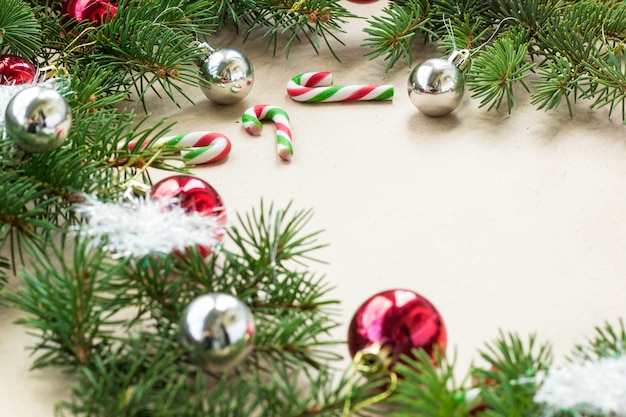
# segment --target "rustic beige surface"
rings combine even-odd
[[[541,340],[551,340],[559,357],[591,333],[594,326],[625,315],[623,298],[626,293],[626,221],[626,134],[620,118],[609,119],[605,110],[589,111],[586,103],[579,103],[571,120],[565,106],[545,114],[530,107],[527,93],[519,92],[519,109],[512,113],[482,110],[467,94],[460,108],[449,117],[434,119],[420,114],[407,99],[406,83],[410,69],[403,61],[387,74],[383,60],[368,61],[362,44],[364,21],[354,21],[342,38],[348,46],[336,48],[343,62],[336,62],[325,48],[318,57],[305,43],[293,49],[289,59],[264,52],[264,40],[259,38],[244,43],[229,31],[210,41],[217,47],[235,47],[247,54],[257,71],[253,92],[241,103],[224,107],[210,103],[197,88],[187,89],[197,104],[183,103],[181,109],[167,101],[149,103],[155,120],[167,114],[179,122],[173,133],[212,129],[228,135],[234,144],[230,158],[222,164],[195,169],[195,173],[210,182],[221,194],[230,212],[247,212],[262,200],[282,206],[292,200],[296,208],[313,208],[312,230],[325,229],[322,239],[331,245],[318,254],[330,264],[317,267],[336,287],[332,295],[342,300],[342,326],[335,335],[344,339],[346,326],[359,303],[380,290],[403,287],[415,290],[430,299],[441,312],[448,327],[450,347],[457,350],[460,370],[466,369],[479,346],[497,336],[499,329],[517,331],[523,335],[536,331]],[[19,314],[0,308],[0,416],[50,416],[55,402],[66,397],[65,377],[50,371],[28,372],[31,361],[25,347],[33,342],[22,329],[10,324]],[[333,70],[336,84],[395,84],[396,94],[391,103],[300,104],[290,100],[285,93],[285,83],[299,72]],[[275,153],[273,125],[266,123],[263,137],[250,137],[243,131],[239,117],[248,106],[265,103],[282,107],[291,115],[295,154],[291,163],[280,162]],[[363,17],[379,12],[383,2],[367,6],[345,5]],[[417,61],[440,55],[434,47],[416,45]]]

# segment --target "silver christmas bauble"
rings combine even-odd
[[[201,89],[207,98],[218,104],[231,104],[239,101],[246,97],[252,88],[254,81],[254,71],[252,65],[246,56],[241,52],[237,50],[228,48],[219,48],[211,51],[200,63],[200,71],[203,79],[200,85]]]
[[[441,116],[446,115],[455,110],[463,98],[464,90],[464,78],[462,73],[457,66],[448,60],[439,58],[433,58],[425,61],[414,68],[409,77],[407,85],[409,97],[414,106],[423,113],[429,116]]]
[[[233,367],[243,360],[252,349],[255,330],[254,318],[249,308],[238,299],[228,294],[216,293],[211,293],[195,298],[184,311],[181,326],[183,337],[183,342],[199,365],[210,371],[223,371]]]
[[[5,116],[5,127],[8,134],[15,144],[27,152],[37,153],[48,152],[59,147],[67,137],[71,128],[72,118],[71,109],[65,99],[54,89],[38,86],[33,86],[24,89],[14,95],[7,105]]]

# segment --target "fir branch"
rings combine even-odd
[[[50,212],[58,213],[63,206],[61,195],[51,193],[31,178],[24,175],[24,171],[20,169],[13,169],[0,172],[0,183],[3,184],[4,198],[0,199],[0,224],[5,224],[21,236],[35,240],[53,230],[59,230],[56,226],[56,216],[48,216]]]
[[[319,262],[319,260],[310,256],[310,253],[328,245],[316,243],[321,230],[303,235],[302,232],[312,216],[312,210],[300,210],[291,215],[291,203],[283,210],[275,210],[272,203],[266,211],[262,200],[258,211],[254,209],[248,214],[244,216],[237,214],[239,225],[234,225],[228,229],[228,234],[239,251],[242,259],[238,261],[252,270],[259,266],[280,267],[284,262],[291,261],[299,263],[309,260]]]
[[[32,6],[32,10],[39,25],[41,32],[42,46],[37,55],[39,63],[41,67],[46,67],[55,65],[60,53],[68,42],[66,35],[74,23],[69,21],[62,13],[63,2],[55,0],[29,0]],[[86,23],[82,23],[81,27],[87,27]]]
[[[7,293],[6,298],[12,305],[26,312],[27,316],[17,320],[18,323],[34,331],[39,336],[39,340],[31,349],[38,355],[32,367],[37,368],[48,366],[71,367],[88,364],[93,356],[107,347],[107,335],[115,321],[108,320],[107,305],[100,302],[99,294],[107,291],[107,283],[116,273],[116,267],[107,264],[102,252],[98,251],[87,253],[83,244],[75,240],[73,252],[69,255],[63,243],[50,243],[46,246],[52,253],[51,255],[30,243],[24,243],[25,250],[33,262],[32,270],[21,270],[19,275],[22,285],[15,293]]]
[[[556,108],[565,98],[571,118],[573,115],[571,94],[576,98],[576,91],[579,89],[578,82],[582,76],[577,68],[573,67],[570,61],[561,57],[556,57],[546,63],[546,67],[539,68],[538,73],[540,78],[531,80],[534,90],[531,96],[531,104],[536,105],[538,109],[550,110]]]
[[[576,345],[569,361],[590,361],[597,360],[602,358],[617,357],[624,355],[626,348],[626,328],[622,319],[620,319],[617,325],[613,325],[607,322],[601,327],[599,326],[595,327],[595,334],[584,343]]]
[[[472,377],[476,378],[481,381],[488,381],[501,376],[505,379],[510,381],[514,381],[521,377],[530,378],[548,369],[551,365],[553,358],[551,344],[545,343],[537,346],[537,340],[535,335],[530,335],[527,343],[524,342],[519,335],[512,333],[505,334],[501,332],[499,336],[495,341],[486,344],[484,349],[479,352],[482,359],[490,365],[490,369],[476,368],[472,369]]]
[[[452,37],[448,34],[444,35],[439,42],[439,46],[446,51],[446,56],[455,50],[463,49],[472,50],[477,50],[483,45],[479,44],[484,41],[492,28],[486,26],[482,18],[466,15],[464,21],[452,22]]]
[[[333,329],[339,326],[331,318],[315,311],[301,311],[289,309],[276,309],[266,310],[255,309],[254,314],[259,317],[254,349],[249,362],[257,367],[269,360],[280,361],[290,364],[305,363],[315,368],[320,368],[328,361],[338,360],[342,357],[324,348],[337,343],[336,341],[321,340],[320,336],[327,337]]]
[[[21,0],[4,0],[0,6],[0,49],[3,54],[8,53],[19,55],[32,60],[39,52],[42,46],[42,37],[41,28],[35,17],[36,9],[32,9],[28,4]]]
[[[285,46],[283,48],[287,58],[293,43],[304,37],[318,54],[322,40],[334,57],[339,60],[338,56],[333,49],[332,40],[344,45],[337,34],[343,32],[341,26],[349,19],[358,17],[341,6],[339,0],[309,0],[289,2],[278,2],[271,0],[255,1],[254,11],[250,14],[248,26],[244,32],[244,40],[258,31],[267,28],[262,36],[268,37],[267,50],[272,46],[273,54],[277,54],[278,42],[279,38],[287,34]]]
[[[214,3],[216,20],[217,27],[224,27],[228,22],[232,22],[238,30],[244,23],[247,24],[251,22],[255,13],[254,1],[246,0],[231,0],[229,1],[218,1]]]
[[[363,415],[359,412],[354,410],[351,405],[358,407],[379,394],[385,387],[389,378],[383,374],[372,375],[368,378],[354,374],[352,369],[336,377],[330,368],[325,368],[318,371],[314,371],[306,367],[291,368],[281,361],[272,362],[273,373],[269,376],[269,380],[259,381],[259,397],[263,399],[261,415],[266,416],[313,417],[327,417]]]
[[[589,88],[582,94],[582,98],[588,98],[593,99],[591,108],[609,107],[609,117],[612,113],[616,106],[621,106],[621,114],[622,120],[626,121],[626,69],[623,61],[626,54],[622,48],[615,52],[611,49],[601,58],[595,56],[591,57],[590,62],[584,62],[584,68],[589,72]]]
[[[452,1],[448,0],[433,0],[432,3],[436,13],[432,18],[438,22],[437,26],[442,27],[443,19],[452,19],[460,22],[464,21],[473,20],[480,16],[485,16],[489,11],[491,7],[490,2],[486,1],[462,0],[456,0]],[[491,22],[488,24],[492,24],[496,22]]]
[[[372,59],[385,55],[384,59],[389,61],[386,70],[389,71],[402,56],[410,67],[412,63],[412,45],[416,34],[420,32],[436,36],[428,27],[429,21],[428,15],[429,11],[428,2],[420,0],[408,0],[402,2],[402,6],[398,6],[391,8],[383,8],[384,16],[374,16],[367,20],[371,26],[362,30],[370,36],[365,38],[362,46],[369,47],[374,50],[365,54]]]
[[[471,68],[467,75],[467,83],[472,91],[472,98],[481,98],[480,107],[488,106],[489,110],[500,107],[505,97],[509,113],[517,106],[514,96],[513,85],[519,83],[528,90],[524,82],[534,65],[524,61],[529,45],[505,38],[497,41],[473,60]]]
[[[116,14],[99,26],[90,26],[82,22],[78,23],[71,21],[63,24],[62,34],[51,33],[51,48],[59,55],[57,65],[70,69],[75,67],[92,72],[94,64],[112,76],[100,80],[101,90],[110,94],[121,93],[127,96],[134,91],[143,103],[146,92],[153,90],[159,95],[164,92],[175,104],[179,95],[190,101],[182,85],[198,85],[201,79],[198,68],[194,68],[204,53],[192,43],[200,36],[213,35],[215,24],[213,10],[215,3],[208,0],[195,1],[183,0],[172,0],[156,3],[143,0],[126,0],[119,2]],[[64,21],[61,15],[57,19],[57,26]],[[48,60],[57,55],[48,55]],[[85,78],[78,73],[79,78]]]
[[[129,39],[120,39],[119,43],[113,43],[111,37],[105,38],[101,46],[108,49],[106,54],[98,56],[93,60],[103,67],[114,67],[124,76],[124,81],[121,85],[133,86],[140,101],[144,102],[146,93],[151,90],[159,95],[162,90],[176,104],[176,93],[181,95],[191,102],[181,85],[199,85],[201,79],[198,69],[189,65],[198,63],[203,55],[200,49],[195,47],[192,43],[195,38],[191,34],[182,36],[174,30],[164,27],[157,29],[145,27],[146,30],[135,33]],[[124,33],[124,28],[111,25],[110,29],[113,36],[119,33]],[[119,88],[118,83],[113,84]]]
[[[423,349],[412,351],[414,357],[402,356],[402,362],[393,368],[399,374],[398,388],[391,400],[394,404],[398,404],[397,412],[393,412],[393,416],[405,416],[422,415],[432,417],[464,417],[469,413],[468,406],[464,399],[464,392],[461,387],[455,385],[454,376],[454,361],[444,358],[437,351],[432,359]]]
[[[111,89],[109,84],[121,85],[126,81],[117,73],[94,63],[88,63],[84,66],[77,62],[72,68],[68,78],[64,81],[68,86],[65,88],[66,94],[64,94],[73,110],[75,114],[88,113],[92,113],[99,110],[108,109],[115,105],[120,103],[127,98],[126,94],[116,89]],[[127,116],[121,116],[120,122],[124,121]]]
[[[557,21],[560,17],[566,7],[566,3],[562,0],[544,0],[540,1],[532,0],[491,0],[487,12],[496,22],[508,18],[512,18],[524,27],[529,31],[529,37],[533,38],[539,31],[543,31],[549,23]]]
[[[196,417],[202,415],[208,415],[218,417],[231,417],[253,415],[258,400],[255,386],[243,377],[233,378],[227,373],[216,381],[211,382],[205,374],[196,371],[181,363],[181,351],[174,344],[169,334],[140,334],[125,345],[105,351],[94,357],[89,366],[82,366],[78,375],[79,379],[72,387],[72,401],[60,403],[59,408],[70,412],[74,415],[99,417],[106,416],[140,416],[144,415],[170,417]]]
[[[488,364],[489,368],[476,367],[472,369],[472,376],[480,390],[480,398],[486,409],[484,416],[495,417],[520,417],[537,416],[540,409],[533,399],[539,383],[537,378],[550,368],[553,359],[551,345],[545,343],[537,346],[536,336],[531,335],[526,343],[517,335],[512,333],[506,334],[500,333],[500,337],[490,344],[486,344],[485,349],[479,352],[482,359]]]

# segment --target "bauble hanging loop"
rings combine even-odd
[[[226,48],[219,48],[215,49],[206,43],[197,43],[198,47],[207,52],[206,57],[199,62],[199,67],[202,80],[200,87],[205,96],[215,103],[226,105],[235,103],[241,100],[247,96],[252,88],[254,83],[254,72],[252,64],[244,54],[236,49]]]
[[[443,116],[449,114],[457,108],[463,98],[465,81],[462,71],[467,65],[469,61],[469,50],[455,50],[448,59],[438,58],[428,59],[414,68],[409,77],[407,85],[409,98],[417,109],[428,116]]]
[[[468,67],[470,60],[470,51],[467,49],[463,49],[459,50],[457,49],[452,52],[447,59],[450,63],[457,67],[459,70],[464,71]]]

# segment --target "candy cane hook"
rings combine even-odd
[[[291,159],[293,155],[292,134],[291,135],[290,120],[288,114],[282,109],[276,106],[263,104],[254,106],[249,108],[243,113],[242,118],[243,126],[249,134],[257,136],[261,134],[263,127],[261,121],[270,119],[276,124],[276,140],[277,154],[282,160],[287,161]]]
[[[160,138],[149,146],[160,146],[165,145],[183,147],[181,154],[186,165],[198,165],[214,163],[223,159],[229,155],[232,146],[230,139],[221,133],[209,131],[198,131],[189,133]],[[131,150],[137,145],[137,142],[132,142],[128,145]],[[148,140],[142,143],[142,148],[148,145]]]
[[[310,72],[298,75],[290,80],[287,85],[287,92],[290,98],[296,101],[310,103],[329,102],[352,101],[376,101],[391,100],[394,94],[394,87],[391,85],[360,85],[332,86],[333,79],[331,72]]]

